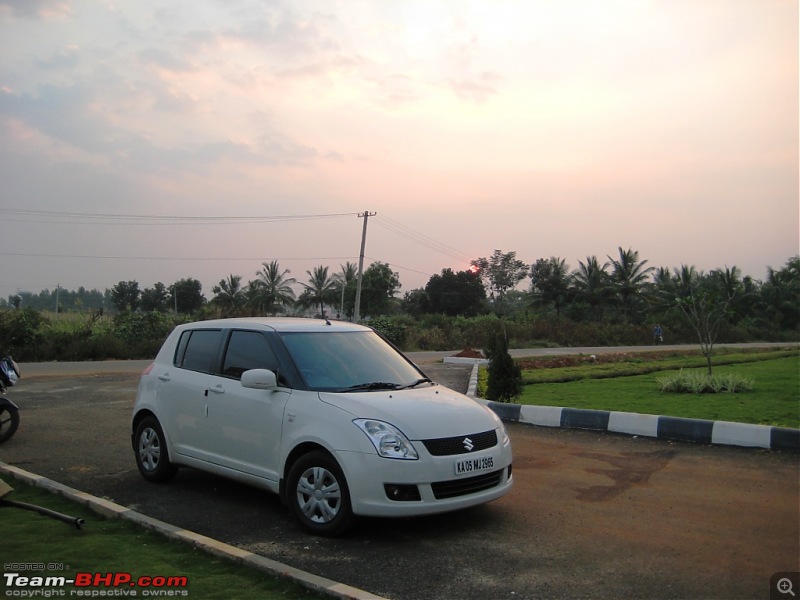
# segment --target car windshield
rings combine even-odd
[[[371,331],[350,331],[346,332],[289,332],[281,334],[285,345],[307,384],[311,390],[337,392],[387,390],[400,389],[422,384],[430,381],[382,338]]]

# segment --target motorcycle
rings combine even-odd
[[[4,396],[8,387],[15,386],[20,376],[19,367],[12,357],[8,356],[0,360],[0,444],[9,440],[15,433],[19,426],[20,420],[19,409],[16,404]]]

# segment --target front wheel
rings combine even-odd
[[[5,404],[1,404],[0,407],[0,443],[4,443],[12,437],[17,430],[20,422],[19,410],[13,406]]]
[[[163,431],[157,419],[151,415],[142,419],[137,426],[134,437],[135,443],[135,454],[137,466],[142,476],[147,480],[153,482],[164,482],[170,479],[177,471],[177,467],[170,461]]]
[[[296,519],[312,534],[323,536],[338,536],[349,528],[353,520],[353,515],[347,482],[337,462],[328,453],[316,451],[305,455],[298,459],[289,472],[286,490],[287,501]]]

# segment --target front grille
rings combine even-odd
[[[445,456],[463,454],[483,450],[494,447],[497,443],[497,437],[496,430],[492,430],[486,432],[447,438],[443,438],[423,440],[423,443],[430,454],[434,456]],[[467,447],[471,444],[472,448]],[[468,444],[465,440],[469,440]]]
[[[468,478],[432,483],[431,488],[436,499],[439,500],[472,494],[495,487],[501,483],[503,470],[500,470]]]

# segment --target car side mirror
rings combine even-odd
[[[257,389],[261,389],[265,390],[269,389],[273,389],[277,387],[277,379],[276,375],[273,371],[265,369],[251,369],[242,373],[241,378],[241,384],[243,388]]]

